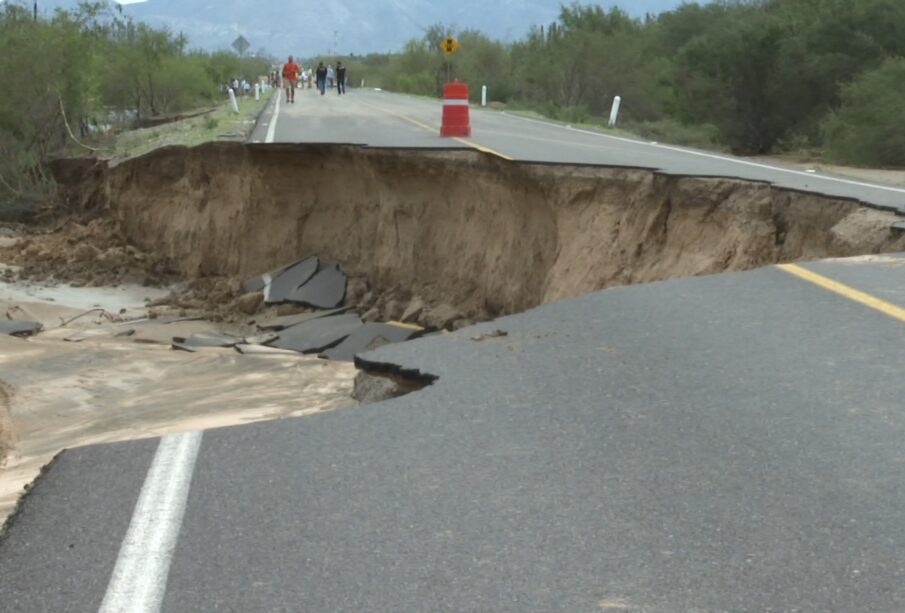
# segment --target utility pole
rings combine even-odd
[[[335,55],[337,54],[338,46],[338,31],[334,29],[333,35],[334,33],[333,50],[331,51],[331,55]]]
[[[33,11],[34,21],[36,22],[38,18],[38,5],[37,0],[35,0],[34,3],[33,7]]]

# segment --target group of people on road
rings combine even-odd
[[[220,86],[221,91],[226,92],[231,89],[236,96],[249,95],[252,88],[251,83],[244,78],[240,80],[234,77]]]
[[[317,89],[320,91],[321,95],[325,95],[327,89],[333,89],[335,84],[339,96],[345,94],[347,74],[346,68],[340,60],[335,68],[329,64],[325,66],[323,62],[319,62],[318,66],[314,69],[310,68],[304,69],[295,62],[293,56],[289,56],[287,62],[283,65],[281,73],[283,87],[286,91],[286,99],[288,103],[294,103],[295,90],[307,83],[310,90],[312,86],[312,81],[316,82]],[[270,76],[275,79],[275,73]]]

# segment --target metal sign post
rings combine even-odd
[[[449,83],[451,79],[451,57],[459,50],[460,46],[456,38],[450,35],[445,38],[440,44],[440,48],[446,56],[447,60],[447,77],[446,82]]]

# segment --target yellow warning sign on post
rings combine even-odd
[[[443,52],[448,56],[450,56],[457,52],[460,46],[457,40],[452,36],[448,36],[440,43],[440,47]]]

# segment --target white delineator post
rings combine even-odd
[[[615,96],[613,102],[608,124],[611,128],[616,125],[621,104],[621,96]]]
[[[482,88],[481,106],[486,108],[487,104],[487,93],[488,89],[486,85],[483,85]]]
[[[232,109],[234,113],[238,114],[239,110],[237,100],[234,92],[232,88],[229,88],[229,96]]]
[[[254,87],[255,93],[255,101],[260,100],[261,85],[257,82]]]

